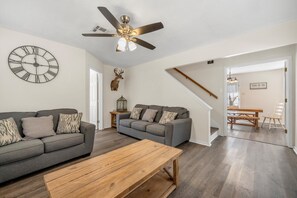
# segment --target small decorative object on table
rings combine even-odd
[[[127,101],[122,95],[117,101],[117,111],[120,112],[126,112],[127,110]]]

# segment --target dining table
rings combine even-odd
[[[263,109],[259,108],[245,108],[237,107],[229,106],[231,107],[227,107],[227,116],[228,124],[232,125],[231,126],[231,130],[233,127],[233,125],[237,125],[250,126],[257,128],[259,128],[259,119],[260,121],[259,113],[263,113]],[[236,122],[239,120],[244,120],[248,121],[248,123]]]

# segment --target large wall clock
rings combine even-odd
[[[40,47],[35,46],[31,45],[24,45],[26,46],[21,46],[15,49],[9,54],[8,61],[9,66],[12,72],[19,78],[28,82],[35,83],[45,83],[50,81],[54,79],[57,75],[59,71],[59,66],[58,62],[54,56],[48,51]]]

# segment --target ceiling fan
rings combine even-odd
[[[122,23],[121,25],[118,21],[106,7],[98,7],[99,10],[110,23],[114,26],[116,30],[116,34],[94,33],[85,33],[81,34],[84,36],[93,37],[117,37],[121,38],[118,41],[116,49],[117,52],[132,51],[136,49],[137,48],[136,44],[140,45],[141,46],[152,50],[156,47],[145,41],[135,37],[136,36],[152,32],[163,28],[164,27],[162,23],[160,22],[155,23],[136,28],[132,27],[128,24],[130,20],[129,16],[125,15],[121,16],[120,19]]]

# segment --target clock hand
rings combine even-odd
[[[23,62],[21,63],[28,64],[32,64],[33,65],[35,63]]]

